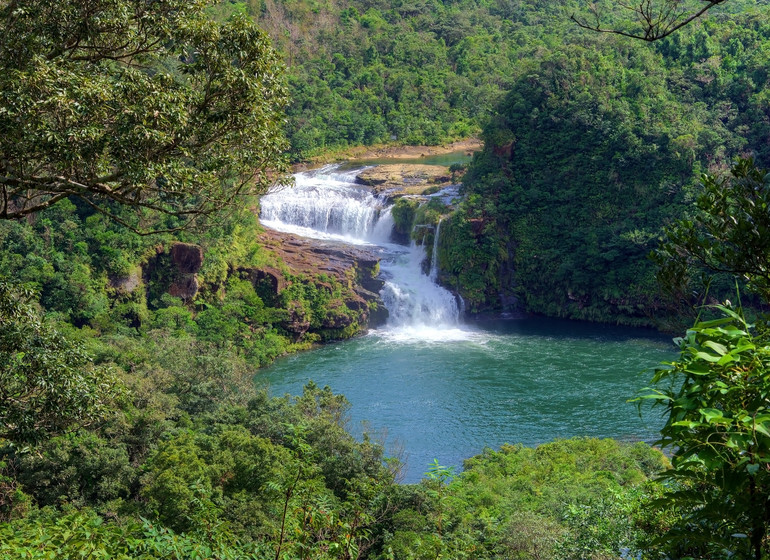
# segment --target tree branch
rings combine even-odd
[[[595,23],[590,23],[573,13],[569,18],[580,27],[595,32],[613,34],[640,40],[651,42],[661,39],[673,33],[700,17],[712,8],[728,0],[702,0],[706,4],[690,15],[684,16],[684,12],[674,13],[679,3],[675,0],[667,0],[657,16],[653,14],[653,8],[651,0],[647,0],[636,7],[625,5],[625,7],[636,13],[638,18],[642,20],[642,33],[624,31],[620,29],[601,26],[599,13],[594,10]]]

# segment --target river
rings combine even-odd
[[[296,176],[296,187],[263,197],[262,220],[269,227],[313,237],[341,239],[380,252],[385,283],[382,294],[391,315],[387,325],[362,337],[281,359],[258,375],[256,383],[268,385],[273,395],[299,394],[309,379],[345,395],[352,404],[350,429],[358,436],[366,429],[384,438],[388,452],[405,462],[403,482],[417,482],[435,458],[443,465],[461,468],[462,460],[482,451],[486,445],[495,449],[504,443],[534,445],[555,439],[576,436],[612,437],[632,441],[653,441],[663,421],[655,411],[641,416],[628,400],[650,382],[651,367],[674,356],[671,341],[648,330],[531,317],[470,323],[462,322],[457,299],[421,271],[420,263],[426,255],[425,248],[400,246],[389,242],[390,220],[387,203],[354,183],[355,171],[329,167]]]

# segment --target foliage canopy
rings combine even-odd
[[[13,220],[36,212],[71,196],[137,230],[149,229],[146,222],[117,216],[114,203],[181,217],[174,227],[180,227],[227,207],[243,195],[262,191],[282,165],[282,113],[286,99],[281,66],[265,34],[245,17],[236,16],[219,25],[205,15],[203,0],[162,0],[150,3],[139,0],[67,0],[60,2],[10,0],[0,6],[0,218]]]
[[[673,469],[664,472],[662,478],[677,482],[665,501],[682,509],[684,516],[677,526],[659,539],[702,550],[710,558],[722,557],[725,551],[731,551],[740,557],[761,559],[770,552],[766,538],[770,522],[770,350],[766,333],[757,334],[740,313],[720,305],[723,318],[698,323],[679,341],[681,352],[678,360],[658,368],[653,381],[661,388],[643,397],[658,400],[665,408],[666,422],[662,430],[660,444],[673,450]]]
[[[666,229],[666,236],[654,256],[660,267],[658,277],[668,290],[684,297],[692,290],[691,277],[701,270],[709,274],[728,274],[741,280],[766,303],[770,301],[770,173],[756,166],[752,159],[739,159],[732,167],[729,175],[721,177],[713,174],[704,174],[701,179],[702,188],[695,201],[695,214],[690,218],[679,220]],[[698,288],[696,292],[702,296],[702,289]]]
[[[70,429],[85,426],[105,416],[123,394],[123,389],[112,371],[104,367],[94,367],[89,356],[82,346],[67,339],[39,318],[27,301],[31,295],[4,282],[0,282],[0,361],[3,365],[0,369],[0,438],[21,445],[37,442]]]

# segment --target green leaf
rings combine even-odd
[[[754,425],[754,428],[757,433],[758,432],[763,435],[770,438],[770,432],[767,427],[766,428],[764,424],[758,423]]]
[[[703,424],[699,422],[691,421],[679,421],[672,423],[671,426],[680,427],[684,427],[690,429],[694,429],[692,428],[703,426]]]
[[[732,354],[726,354],[715,363],[720,366],[724,366],[733,362],[738,361],[734,358]]]
[[[687,366],[684,370],[685,372],[690,373],[694,375],[707,375],[711,373],[710,367],[705,364],[699,363],[694,363]]]
[[[642,399],[647,400],[656,400],[661,401],[672,400],[671,396],[665,394],[659,393],[651,393],[649,394],[645,394],[630,400],[630,402],[634,402],[634,401]]]
[[[719,356],[715,356],[702,351],[695,352],[695,357],[699,359],[707,361],[711,363],[717,363],[722,358]]]
[[[741,314],[730,308],[726,306],[717,304],[713,307],[717,309],[726,314],[730,318],[737,321],[742,324],[745,324],[744,319]],[[725,318],[729,321],[731,319]]]
[[[698,323],[697,322],[694,328],[699,329],[709,328],[722,325],[733,322],[733,318],[727,317],[716,319]]]
[[[703,343],[703,346],[713,349],[715,352],[721,356],[723,356],[728,353],[727,347],[719,343],[712,340],[708,340]]]
[[[719,410],[710,408],[699,409],[699,413],[704,417],[707,422],[714,422],[717,420],[724,420],[723,412]]]

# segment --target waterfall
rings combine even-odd
[[[381,296],[390,314],[389,326],[401,328],[419,327],[456,326],[459,321],[459,311],[454,295],[434,282],[431,277],[422,273],[422,263],[426,256],[424,247],[413,244],[404,251],[393,255],[387,261],[384,257],[380,267],[386,274],[386,281]]]
[[[295,174],[295,186],[282,188],[261,197],[261,221],[266,227],[307,237],[339,240],[349,243],[369,245],[381,255],[380,269],[385,284],[380,294],[390,314],[386,328],[391,333],[397,331],[410,333],[441,330],[445,340],[447,329],[455,328],[459,322],[459,309],[454,295],[436,283],[437,269],[437,248],[440,222],[436,229],[430,275],[422,273],[422,262],[426,259],[425,247],[413,244],[409,246],[398,245],[390,241],[393,224],[390,208],[385,199],[376,195],[368,188],[354,183],[358,170],[341,172],[337,166],[327,166],[318,170]]]
[[[262,224],[271,228],[308,237],[342,240],[358,244],[369,241],[385,202],[369,190],[355,183],[355,172],[339,173],[335,166],[328,166],[315,171],[295,174],[295,186],[283,187],[262,197],[260,203]]]
[[[438,274],[438,246],[440,234],[441,223],[444,217],[440,217],[434,232],[434,239],[431,258],[431,263],[429,277],[435,284]]]
[[[386,207],[381,212],[377,221],[374,226],[371,236],[375,243],[379,242],[379,244],[389,244],[394,225],[394,221],[392,217],[391,207]]]

